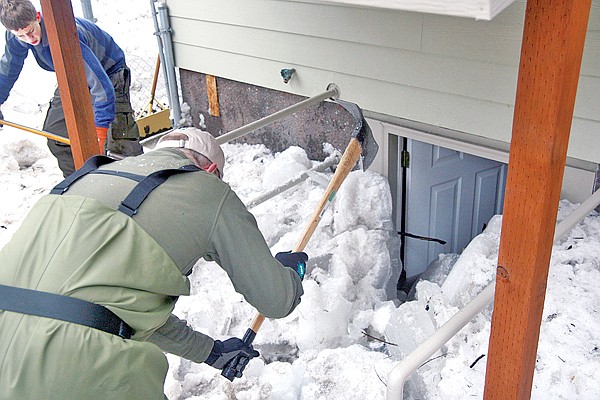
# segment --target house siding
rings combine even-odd
[[[322,93],[332,81],[341,89],[341,99],[356,103],[365,110],[508,143],[511,135],[525,6],[525,1],[516,1],[490,21],[478,21],[466,18],[301,1],[261,0],[168,0],[176,66],[182,69],[216,76],[261,87],[308,97]],[[569,157],[585,161],[600,163],[600,35],[600,0],[593,0],[584,53],[568,153]],[[286,85],[280,75],[281,68],[293,68],[297,71]]]

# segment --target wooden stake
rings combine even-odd
[[[41,0],[46,30],[48,35],[51,52],[57,78],[73,155],[75,167],[79,169],[88,158],[99,153],[90,95],[85,74],[81,50],[70,0]]]
[[[517,89],[500,246],[484,400],[530,399],[549,264],[574,105],[591,0],[528,0],[526,12]]]

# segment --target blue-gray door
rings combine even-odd
[[[480,233],[493,215],[502,213],[506,174],[506,164],[429,144],[413,140],[407,140],[407,149],[410,155],[409,167],[405,170],[406,182],[406,200],[403,208],[405,215],[405,232],[412,235],[436,239],[445,243],[415,238],[408,235],[404,237],[404,265],[408,277],[424,272],[428,265],[442,253],[461,253],[473,237]]]

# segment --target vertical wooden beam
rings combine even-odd
[[[87,158],[100,153],[96,134],[90,95],[87,83],[80,45],[75,24],[74,16],[70,0],[41,0],[41,4],[55,70],[57,76],[59,91],[63,105],[70,142],[76,168],[80,168]]]
[[[220,110],[218,98],[217,85],[217,81],[215,76],[211,75],[206,75],[206,81],[207,93],[209,105],[209,112],[211,116],[220,116]]]
[[[485,400],[530,399],[553,237],[575,99],[591,0],[528,0],[526,12],[518,79],[498,265],[494,306],[484,396]]]

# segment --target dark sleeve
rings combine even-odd
[[[171,315],[165,324],[153,333],[147,340],[148,341],[157,345],[162,351],[179,356],[197,363],[201,363],[205,361],[213,347],[213,339],[208,336],[193,330],[186,322],[173,315]]]
[[[301,281],[297,273],[290,268],[284,267],[274,258],[264,238],[257,225],[255,218],[246,208],[239,198],[230,190],[222,201],[211,237],[210,247],[212,247],[211,257],[226,271],[236,291],[244,296],[246,300],[262,314],[270,318],[281,318],[290,314],[298,304],[303,291]]]

